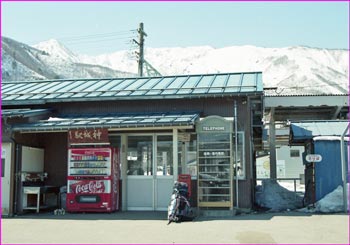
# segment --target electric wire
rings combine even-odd
[[[57,38],[58,40],[67,41],[78,40],[87,39],[91,39],[103,37],[118,36],[129,35],[132,33],[136,33],[136,30],[126,30],[128,31],[123,31],[104,33],[94,34],[77,36],[65,37],[61,37]]]
[[[80,45],[86,43],[97,43],[113,41],[120,40],[125,40],[125,41],[130,39],[134,37],[130,36],[126,37],[118,38],[112,38],[96,40],[92,40],[78,41],[72,41],[70,42],[58,40],[65,44],[70,45]]]

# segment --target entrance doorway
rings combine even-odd
[[[4,143],[3,141],[2,145],[1,154],[1,165],[2,169],[1,174],[2,174],[1,179],[1,201],[2,199],[1,208],[1,214],[5,216],[9,215],[10,213],[10,204],[11,206],[10,199],[11,194],[10,184],[12,180],[11,177],[11,150],[12,144],[10,143]]]
[[[126,156],[127,164],[127,168],[126,172],[127,176],[126,190],[127,206],[127,210],[166,210],[168,205],[169,199],[171,195],[174,178],[173,151],[173,139],[172,135],[162,134],[151,134],[146,135],[127,135],[127,152]]]

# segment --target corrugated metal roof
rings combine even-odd
[[[305,140],[312,139],[313,137],[320,136],[341,136],[344,132],[349,123],[348,121],[305,121],[303,122],[299,122],[291,123],[290,126],[292,141]]]
[[[123,78],[97,79],[54,80],[44,81],[6,82],[1,83],[2,89],[2,105],[33,104],[41,104],[51,102],[88,101],[89,100],[97,101],[106,100],[116,100],[160,98],[187,98],[196,97],[227,96],[239,93],[263,93],[262,72],[249,72],[245,73],[206,74],[200,75],[190,75],[155,77]]]
[[[27,117],[40,115],[48,113],[51,110],[47,109],[34,109],[26,108],[24,109],[5,109],[1,110],[1,114],[2,118],[23,117]]]
[[[51,118],[47,120],[42,120],[34,123],[20,124],[13,125],[13,131],[31,132],[60,131],[66,131],[70,129],[93,128],[135,128],[156,127],[179,126],[189,126],[194,125],[196,120],[199,118],[199,114],[195,112],[172,113],[168,112],[164,113],[134,113],[95,115],[71,115],[61,116],[57,118]]]
[[[264,91],[264,97],[318,97],[325,96],[334,97],[341,96],[345,96],[349,97],[350,94],[349,93],[339,94],[329,94],[325,93],[313,94],[291,94],[279,94],[275,93],[273,94],[266,91]]]

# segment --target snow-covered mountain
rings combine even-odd
[[[210,46],[199,46],[201,47],[171,48],[145,48],[145,59],[163,75],[198,74],[214,73],[263,71],[263,82],[265,87],[273,87],[278,88],[272,93],[283,94],[348,94],[349,76],[349,50],[336,50],[305,47],[266,48],[251,46],[234,46],[222,48],[214,48]],[[75,54],[59,42],[53,39],[38,44],[31,47],[8,38],[2,37],[3,50],[2,71],[4,80],[43,79],[62,78],[117,77],[135,76],[137,72],[137,61],[130,51],[121,51],[95,56]]]
[[[341,94],[348,93],[349,75],[349,50],[335,50],[304,47],[270,48],[264,48],[252,46],[234,46],[218,49],[208,46],[202,46],[200,47],[174,48],[147,48],[145,51],[145,59],[163,75],[215,73],[236,72],[263,71],[263,82],[265,87],[277,87],[277,90],[271,92],[281,94]],[[81,61],[85,63],[96,63],[112,68],[130,72],[136,72],[137,68],[137,63],[130,60],[129,52],[125,51],[121,51],[113,53],[97,56],[79,56]]]
[[[6,37],[2,37],[2,77],[3,81],[49,79],[72,78],[84,78],[107,77],[116,77],[135,76],[135,74],[120,71],[107,67],[102,66],[98,64],[90,64],[80,63],[80,59],[72,52],[57,41],[52,39],[46,42],[40,43],[32,47],[23,43],[14,40]]]
[[[46,53],[50,54],[50,58],[57,61],[58,62],[62,62],[62,61],[66,62],[75,63],[79,63],[80,61],[78,57],[71,51],[62,44],[55,39],[50,39],[50,40],[33,45],[33,47],[39,50],[45,51]]]

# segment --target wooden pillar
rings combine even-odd
[[[127,166],[127,135],[123,134],[122,136],[121,134],[121,146],[120,155],[121,167],[122,173],[121,171],[122,185],[122,205],[121,210],[126,212],[127,208]]]
[[[277,165],[276,154],[276,146],[275,141],[276,143],[275,126],[275,112],[274,108],[271,108],[270,114],[269,129],[269,140],[270,158],[270,179],[276,179],[277,177],[277,173],[276,169]]]
[[[178,131],[175,127],[173,130],[173,174],[174,180],[175,182],[178,178]]]

